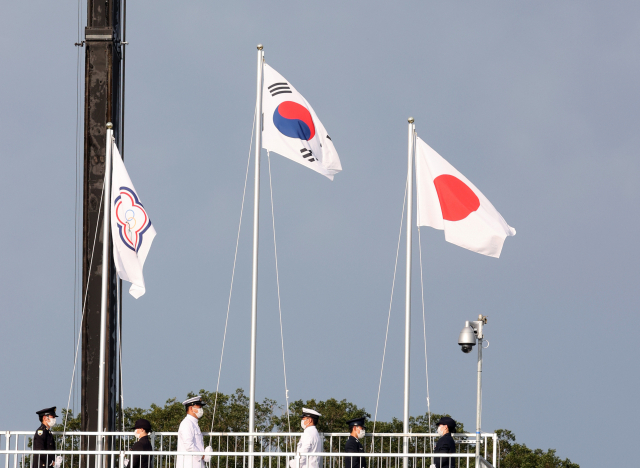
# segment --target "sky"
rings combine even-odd
[[[137,301],[125,292],[123,303],[123,385],[125,405],[143,407],[185,397],[188,392],[216,388],[255,102],[256,44],[264,43],[265,59],[309,101],[331,136],[344,168],[332,181],[274,153],[270,157],[277,245],[286,374],[290,400],[344,398],[375,413],[406,177],[407,117],[414,116],[418,135],[477,186],[518,233],[507,239],[500,259],[486,257],[445,242],[442,231],[421,228],[425,328],[423,324],[417,230],[413,221],[414,237],[411,356],[411,415],[427,412],[424,340],[426,334],[431,411],[450,414],[472,431],[476,422],[476,356],[461,353],[456,339],[465,321],[487,314],[483,377],[483,431],[507,428],[531,448],[553,449],[583,466],[602,466],[620,448],[617,427],[631,428],[640,416],[637,388],[640,384],[633,331],[638,312],[640,172],[640,60],[640,3],[631,1],[481,2],[372,1],[274,2],[158,1],[152,3],[128,2],[125,165],[158,233],[145,264],[146,294]],[[78,50],[78,3],[36,0],[5,5],[0,22],[0,62],[0,195],[4,201],[0,275],[0,340],[3,349],[0,430],[36,430],[36,409],[67,406],[80,313],[77,270],[76,175],[77,76],[83,77],[84,50]],[[257,398],[285,399],[267,155],[263,151],[260,220]],[[249,386],[252,185],[249,177],[219,390],[226,393]],[[402,418],[404,325],[404,245],[401,241],[377,419]],[[616,454],[619,464],[632,464],[631,451]],[[73,388],[72,408],[79,409],[79,389]]]

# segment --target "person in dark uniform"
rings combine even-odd
[[[50,408],[46,408],[37,412],[41,425],[36,431],[33,438],[33,450],[55,451],[56,445],[54,437],[49,430],[56,424],[56,406]],[[34,454],[34,468],[47,468],[52,466],[56,466],[57,461],[54,454],[49,455],[39,454]]]
[[[360,441],[364,438],[366,432],[365,429],[365,417],[355,418],[347,422],[350,429],[350,435],[347,440],[345,447],[345,453],[364,453],[364,448]],[[345,468],[366,468],[366,457],[345,457],[344,464]]]
[[[455,442],[451,434],[456,432],[456,421],[449,417],[442,417],[436,424],[438,427],[438,433],[440,436],[433,453],[456,453]],[[452,468],[456,467],[456,461],[454,458],[444,457],[434,457],[434,463],[436,468]]]
[[[153,448],[149,439],[149,434],[151,431],[151,425],[149,421],[145,419],[138,419],[134,426],[134,431],[137,441],[130,449],[132,451],[147,451],[152,452]],[[148,468],[153,466],[153,460],[151,455],[146,456],[142,455],[132,455],[132,462],[129,468]]]

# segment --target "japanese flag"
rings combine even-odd
[[[264,68],[263,97],[263,125],[262,144],[263,148],[277,153],[324,175],[332,180],[334,175],[342,170],[340,160],[330,137],[312,108],[303,96],[281,75],[265,63]]]
[[[125,168],[122,158],[114,143],[112,157],[113,162],[111,204],[111,228],[112,232],[114,261],[118,274],[121,279],[132,283],[129,292],[136,299],[145,294],[145,284],[143,274],[143,266],[156,232],[144,207],[141,202]]]
[[[465,177],[421,139],[417,138],[416,151],[417,217],[418,226],[430,226],[436,229],[444,230],[446,241],[481,254],[499,258],[505,238],[516,234],[516,230],[508,225],[500,214],[483,194]]]

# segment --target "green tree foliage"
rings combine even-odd
[[[512,431],[504,429],[496,430],[499,442],[498,449],[499,468],[579,468],[579,464],[571,462],[568,458],[563,460],[556,455],[556,450],[552,449],[545,451],[541,449],[530,449],[524,444],[519,444],[515,442],[516,438]]]

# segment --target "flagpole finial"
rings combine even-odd
[[[414,123],[414,119],[413,117],[409,117],[408,120],[409,123]]]
[[[262,44],[258,44],[257,47],[258,50],[263,50],[263,46]]]
[[[109,121],[106,125],[107,130],[108,129],[112,129],[113,128],[113,124],[110,122]]]

